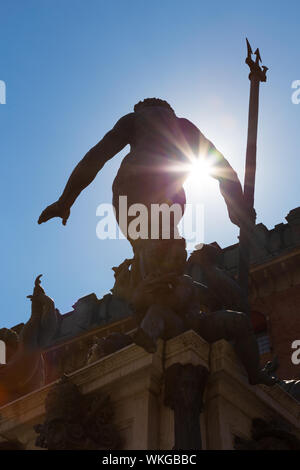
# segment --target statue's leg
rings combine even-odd
[[[134,176],[131,182],[128,178],[119,179],[117,184],[116,180],[113,185],[113,204],[117,221],[122,232],[133,246],[136,240],[131,238],[128,232],[128,226],[136,217],[123,213],[135,204],[142,204],[147,210],[148,214],[147,227],[143,227],[143,239],[147,231],[146,239],[151,240],[153,231],[153,239],[164,239],[166,238],[175,239],[179,238],[178,225],[184,214],[186,201],[185,191],[182,185],[182,181],[166,181],[164,175],[152,175],[147,173]],[[161,213],[155,214],[159,216],[152,219],[152,208],[154,204],[156,205],[167,204],[171,206],[175,204],[178,210],[170,212],[170,218],[166,217],[164,222],[169,221],[171,227],[162,227],[163,218]],[[120,204],[120,196],[126,196],[127,205]],[[169,233],[169,237],[165,232]]]
[[[272,385],[277,381],[272,377],[260,369],[260,359],[257,341],[248,315],[240,312],[222,310],[203,317],[200,334],[209,342],[214,342],[223,339],[232,341],[237,355],[246,369],[250,384],[255,384],[262,383],[266,385]]]

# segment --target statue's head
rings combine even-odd
[[[159,107],[163,107],[175,114],[174,110],[173,109],[169,104],[167,101],[156,98],[147,98],[135,104],[134,109],[135,112],[139,112],[140,111],[146,107],[155,106]]]

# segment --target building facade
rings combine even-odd
[[[136,327],[129,305],[110,293],[99,300],[94,293],[77,300],[72,312],[62,315],[57,311],[57,324],[55,332],[42,354],[40,366],[44,377],[43,386],[35,386],[27,393],[2,402],[0,410],[0,448],[53,449],[173,449],[299,449],[300,429],[300,404],[278,384],[271,388],[249,385],[245,373],[230,344],[223,340],[210,345],[192,330],[164,342],[160,340],[157,352],[151,355],[132,342],[131,336]],[[293,342],[300,339],[300,263],[300,207],[288,213],[286,222],[269,231],[262,223],[256,226],[251,262],[250,284],[251,306],[251,318],[260,348],[262,363],[278,357],[278,366],[276,373],[281,379],[300,379],[300,365],[292,362]],[[236,275],[238,256],[238,244],[220,250],[219,264],[233,279]],[[13,358],[17,335],[11,334],[9,356]],[[19,325],[12,330],[19,334],[23,326]]]

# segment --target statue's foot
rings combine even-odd
[[[132,338],[135,344],[142,347],[144,349],[149,353],[155,353],[157,349],[157,347],[155,343],[151,338],[142,328],[138,328],[136,332],[133,336]]]
[[[262,384],[268,386],[273,386],[277,383],[279,383],[279,379],[276,377],[270,375],[264,370],[260,370],[255,376],[251,377],[249,377],[249,383],[252,385]]]

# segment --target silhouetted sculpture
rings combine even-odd
[[[128,206],[139,202],[149,208],[150,204],[179,203],[184,211],[185,193],[182,185],[189,171],[188,164],[201,155],[213,164],[212,176],[219,181],[222,194],[225,199],[231,221],[239,226],[241,217],[245,209],[241,185],[235,172],[225,158],[203,134],[188,119],[178,118],[173,110],[167,102],[159,99],[151,98],[135,105],[134,112],[122,117],[113,128],[106,134],[102,140],[89,151],[73,171],[60,198],[42,212],[38,222],[43,223],[55,217],[61,217],[64,226],[70,214],[70,209],[78,196],[94,179],[105,163],[129,144],[131,148],[129,153],[124,159],[113,184],[113,202],[118,218],[119,196],[126,195],[128,199]],[[119,227],[125,232],[126,227]],[[133,245],[133,240],[126,234]]]
[[[183,215],[186,201],[183,185],[190,169],[189,164],[199,158],[203,158],[212,163],[211,175],[219,181],[221,192],[226,202],[230,218],[238,226],[245,217],[246,211],[241,185],[235,172],[225,158],[203,134],[187,119],[177,117],[170,105],[165,101],[151,97],[135,105],[134,112],[122,117],[97,145],[90,150],[76,167],[71,175],[61,196],[55,203],[47,207],[41,214],[38,222],[43,223],[54,217],[61,217],[64,226],[70,214],[70,209],[77,197],[93,180],[104,164],[128,144],[131,148],[129,154],[124,158],[113,184],[113,203],[120,228],[133,246],[135,262],[132,268],[136,279],[141,279],[153,272],[150,251],[159,251],[160,240],[151,239],[150,243],[152,219],[148,221],[148,239],[133,239],[128,231],[128,227],[135,216],[127,216],[123,223],[123,214],[119,214],[119,196],[126,196],[128,208],[135,204],[143,204],[151,214],[151,204],[179,204]],[[177,225],[181,218],[170,217],[170,239],[178,238]],[[162,227],[158,227],[158,238],[163,239]],[[178,240],[173,240],[176,246],[182,246]]]
[[[42,355],[42,351],[54,335],[57,327],[57,318],[53,300],[45,294],[44,290],[40,285],[40,275],[36,280],[33,295],[27,296],[31,299],[32,305],[32,310],[30,319],[24,326],[19,337],[14,337],[15,333],[11,330],[9,334],[6,331],[6,336],[10,338],[9,343],[13,341],[16,347],[16,352],[11,354],[6,365],[0,365],[0,405],[11,401],[44,385],[44,365]]]
[[[217,311],[207,316],[200,310],[203,303],[210,303],[210,311],[215,310],[210,292],[205,286],[195,283],[190,276],[184,276],[186,260],[185,240],[178,237],[178,219],[171,218],[169,239],[164,239],[162,228],[158,231],[158,239],[151,237],[152,220],[148,220],[148,238],[133,238],[127,230],[132,218],[127,214],[125,223],[119,211],[119,196],[127,196],[127,207],[138,203],[144,205],[150,213],[152,204],[179,204],[183,215],[186,201],[183,184],[190,168],[188,164],[198,158],[204,158],[212,164],[211,175],[219,181],[221,192],[225,200],[231,221],[240,226],[248,215],[241,186],[236,174],[228,162],[209,140],[187,119],[179,118],[167,102],[153,98],[135,104],[134,112],[122,117],[97,145],[90,150],[73,171],[60,198],[41,213],[38,223],[42,223],[54,217],[60,217],[64,226],[70,214],[70,209],[80,192],[90,184],[106,162],[130,143],[131,149],[123,161],[113,184],[113,203],[120,228],[133,246],[134,260],[127,260],[115,269],[116,282],[113,291],[132,304],[139,327],[134,340],[151,353],[155,350],[157,337],[168,338],[178,334],[191,325],[210,342],[223,338],[235,341],[236,349],[248,372],[250,383],[274,384],[274,380],[259,370],[258,349],[250,323],[246,316],[239,312]],[[218,283],[221,274],[212,268],[213,275]]]

